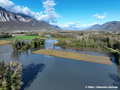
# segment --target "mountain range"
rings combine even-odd
[[[0,31],[18,31],[16,30],[22,31],[20,30],[25,31],[31,30],[34,31],[57,31],[61,30],[61,28],[57,26],[52,25],[47,22],[43,21],[39,21],[27,15],[19,13],[15,13],[8,11],[0,6]],[[100,30],[109,31],[115,31],[120,30],[120,21],[113,21],[100,25],[98,24],[94,25],[91,27],[87,29],[84,30],[98,30],[102,31]]]
[[[16,13],[18,14],[8,11],[0,6],[0,31],[9,31],[24,30],[40,30],[44,31],[51,30],[61,30],[61,29],[48,23],[44,21],[39,21],[27,15],[22,14],[20,13]]]
[[[98,24],[94,25],[91,27],[85,30],[98,30],[102,31],[100,30],[109,31],[116,31],[120,30],[120,21],[110,21],[112,22],[108,22],[104,24],[100,25]]]

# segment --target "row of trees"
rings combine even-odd
[[[110,54],[114,55],[116,60],[120,62],[120,36],[119,34],[105,33],[102,32],[98,33],[93,33],[89,32],[91,33],[86,33],[82,32],[81,35],[79,32],[78,35],[76,38],[60,38],[58,43],[54,45],[57,45],[55,46],[67,47],[82,48],[102,48],[107,47],[107,49],[106,49]],[[116,51],[114,54],[114,50]]]
[[[22,65],[20,63],[16,62],[10,62],[9,65],[5,65],[3,60],[1,63],[0,61],[0,90],[20,90],[21,86],[23,83],[21,80],[22,78]]]
[[[11,39],[12,35],[13,34],[7,33],[0,33],[0,38],[9,38],[10,37]]]
[[[89,40],[90,39],[94,40],[94,42],[99,42],[97,41],[102,42],[103,42],[107,44],[107,47],[120,51],[120,36],[118,35],[113,34],[113,35],[99,34],[90,34],[89,36]]]
[[[105,46],[106,47],[108,47],[118,51],[120,51],[120,40],[116,37],[109,36],[97,34],[93,34],[92,36],[90,33],[90,35],[86,37],[84,35],[81,40],[73,38],[75,39],[72,38],[60,39],[59,38],[59,42],[55,45],[59,46],[63,46],[66,47],[64,46],[69,47],[81,47],[96,48],[101,48]]]
[[[28,36],[38,36],[38,32],[26,32],[25,34]]]
[[[33,38],[30,42],[26,41],[22,41],[15,39],[12,43],[12,47],[16,50],[27,50],[31,48],[31,49],[34,48],[40,47],[44,46],[45,40],[44,39],[36,38],[34,40]]]
[[[57,33],[50,33],[51,38],[52,37],[61,38],[75,38],[75,35],[72,33],[59,33],[55,32]]]
[[[56,45],[55,43],[56,46],[66,47],[70,47],[83,48],[101,48],[102,46],[107,45],[107,43],[96,41],[98,42],[93,42],[95,41],[91,39],[87,41],[86,42],[83,38],[82,42],[81,40],[73,39],[68,38],[70,39],[66,38],[68,39],[59,39],[59,41]]]
[[[45,40],[44,39],[36,38],[34,40],[33,38],[30,42],[30,48],[32,48],[43,47],[45,43]]]

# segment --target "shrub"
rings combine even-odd
[[[0,33],[0,38],[11,38],[12,36],[12,34],[8,33]]]
[[[19,41],[16,39],[13,41],[12,46],[15,50],[27,50],[31,48],[32,48],[42,47],[44,45],[45,41],[44,39],[37,38],[33,39],[30,41],[30,45],[29,42],[25,41]]]
[[[20,90],[21,86],[23,83],[21,80],[22,78],[22,65],[20,63],[16,62],[10,62],[9,65],[5,65],[3,60],[1,63],[0,61],[0,90]]]

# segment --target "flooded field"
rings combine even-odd
[[[40,50],[32,52],[33,53],[39,54],[52,56],[66,58],[70,59],[79,60],[91,62],[103,64],[112,65],[112,62],[111,62],[109,57],[105,57],[92,55],[82,54],[70,52],[58,51],[54,50],[50,50],[40,49]]]
[[[24,84],[22,86],[21,90],[86,90],[85,87],[86,86],[116,86],[120,87],[120,67],[118,66],[113,62],[113,65],[107,65],[89,62],[81,61],[70,59],[63,58],[57,57],[30,53],[32,52],[40,49],[38,49],[23,51],[14,51],[11,47],[10,45],[2,45],[4,46],[0,46],[0,61],[4,60],[7,65],[10,61],[17,61],[23,64],[23,71],[22,80]],[[46,40],[44,49],[48,49],[61,50],[75,52],[85,54],[100,56],[104,56],[108,57],[107,53],[98,51],[98,52],[93,50],[93,51],[88,50],[78,51],[70,49],[63,49],[60,47],[55,47],[53,43],[54,43],[58,42],[55,40]],[[118,89],[110,89],[113,90],[120,90]],[[112,61],[114,61],[114,57],[113,56]]]

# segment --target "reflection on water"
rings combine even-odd
[[[83,48],[71,48],[73,49],[69,48],[62,47],[56,46],[53,45],[59,41],[55,40],[46,40],[45,43],[45,49],[50,49],[57,50],[61,51],[70,52],[78,53],[91,55],[102,56],[109,56],[107,52],[103,50],[97,49]]]
[[[55,44],[59,41],[55,40],[46,40],[45,43],[45,49],[60,49],[60,47],[57,47],[53,45]]]
[[[114,86],[118,86],[120,89],[120,77],[118,75],[114,74],[109,74],[109,77],[115,81],[114,83],[113,81],[113,84]]]
[[[18,59],[21,54],[25,54],[27,56],[31,55],[31,53],[30,48],[29,50],[21,51],[13,50],[12,55],[13,58]]]
[[[85,54],[99,56],[109,56],[108,53],[103,50],[97,49],[93,49],[85,48],[81,49],[77,48],[77,49],[72,48],[74,49],[67,48],[63,48],[58,50],[63,51],[72,52],[76,53]]]
[[[33,63],[29,65],[24,67],[23,70],[22,82],[23,80],[24,84],[23,84],[21,89],[24,90],[24,88],[28,88],[34,80],[34,78],[35,80],[39,72],[43,72],[42,71],[45,66],[45,64],[40,63],[42,64],[35,64]]]
[[[96,86],[94,85],[103,86],[109,86],[116,85],[120,84],[119,81],[120,73],[120,69],[114,62],[113,65],[107,65],[99,64],[88,62],[81,61],[69,59],[62,58],[51,56],[41,55],[37,54],[33,54],[31,53],[32,51],[40,49],[40,48],[32,49],[34,50],[20,51],[14,51],[11,47],[10,45],[3,45],[5,46],[0,46],[0,60],[4,60],[5,63],[9,63],[11,61],[17,61],[23,64],[23,73],[22,80],[24,83],[22,87],[22,90],[86,90],[84,87],[87,85],[91,85]],[[58,42],[56,41],[58,40],[46,40],[45,47],[43,47],[41,48],[49,49],[61,50],[73,52],[89,54],[103,56],[109,56],[103,52],[104,51],[88,50],[79,50],[67,49],[63,49],[59,47],[54,47],[54,43]],[[116,90],[118,89],[113,89]]]

